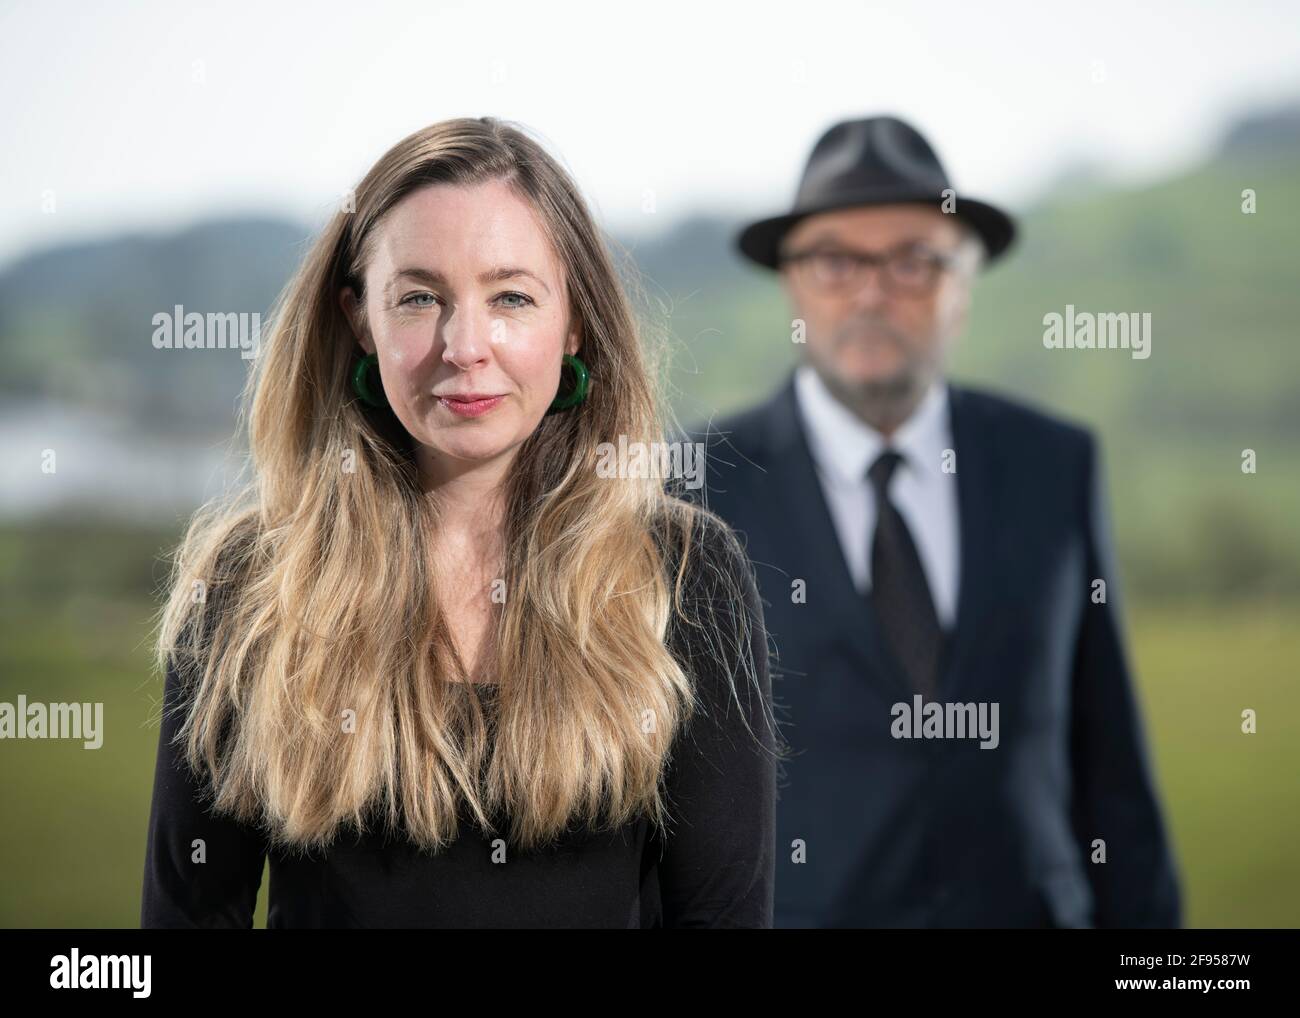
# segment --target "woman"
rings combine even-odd
[[[486,117],[440,122],[401,141],[363,179],[352,212],[337,213],[284,293],[251,386],[249,432],[255,480],[242,495],[198,514],[180,550],[157,649],[167,679],[141,909],[143,926],[250,926],[264,861],[270,858],[269,926],[771,926],[777,738],[760,604],[747,560],[725,523],[666,492],[662,478],[602,476],[595,468],[600,443],[662,441],[657,404],[628,303],[576,185],[541,147],[517,129]]]

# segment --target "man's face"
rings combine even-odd
[[[977,252],[959,220],[930,206],[900,204],[848,209],[813,215],[795,224],[781,245],[784,255],[817,252],[816,256],[782,264],[781,277],[799,318],[805,322],[805,354],[832,391],[852,405],[870,407],[879,404],[910,406],[942,370],[949,348],[965,324],[972,278],[977,266]],[[884,255],[895,253],[892,270],[879,264],[858,269],[853,254]],[[959,259],[948,268],[936,268],[933,255]]]

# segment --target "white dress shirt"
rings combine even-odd
[[[867,470],[886,447],[894,449],[905,458],[892,475],[887,493],[903,518],[916,545],[941,625],[948,631],[955,625],[959,572],[959,517],[955,453],[948,473],[943,472],[945,452],[953,450],[947,385],[939,381],[931,386],[913,414],[895,432],[889,441],[835,399],[812,367],[804,363],[795,372],[796,400],[823,490],[853,582],[864,595],[870,589],[871,545],[877,511]]]

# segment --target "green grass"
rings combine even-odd
[[[1300,689],[1295,680],[1300,654],[1299,604],[1281,603],[1269,605],[1165,607],[1135,611],[1131,619],[1135,655],[1158,773],[1184,883],[1187,925],[1214,927],[1300,927],[1300,872],[1295,859],[1300,840]],[[1242,710],[1256,711],[1257,734],[1242,734]]]

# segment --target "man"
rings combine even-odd
[[[776,656],[776,694],[792,750],[778,802],[776,926],[1178,926],[1179,887],[1156,797],[1122,637],[1098,448],[1090,432],[1011,401],[944,381],[945,358],[966,320],[973,277],[1008,248],[1016,234],[1012,220],[994,207],[957,195],[924,136],[897,118],[877,117],[836,124],[814,146],[792,212],[750,225],[738,238],[743,254],[778,273],[795,311],[802,363],[769,401],[710,428],[707,503],[738,530],[756,567]]]

